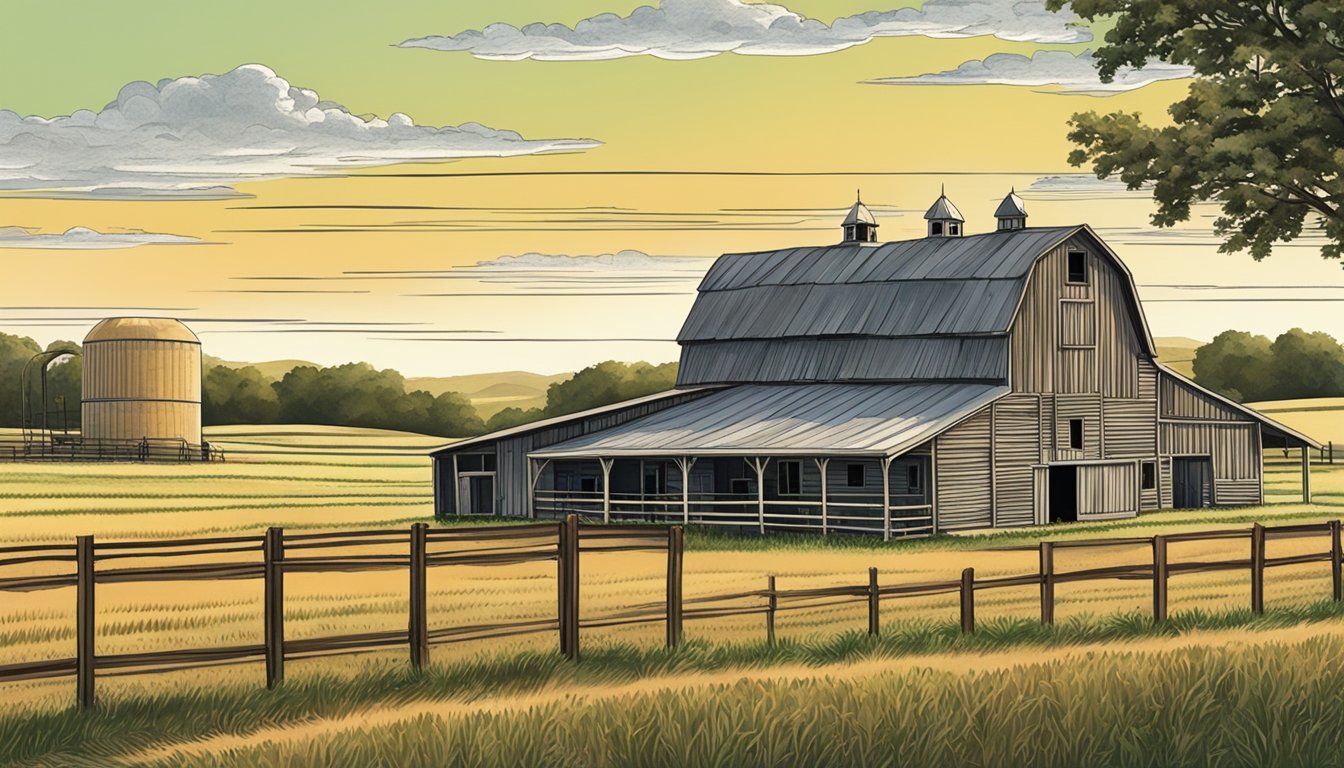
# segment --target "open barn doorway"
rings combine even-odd
[[[1175,457],[1172,461],[1172,480],[1173,508],[1184,509],[1207,507],[1212,505],[1212,463],[1210,457]]]
[[[1072,522],[1078,520],[1078,493],[1077,466],[1069,465],[1058,465],[1049,467],[1049,515],[1052,522]]]

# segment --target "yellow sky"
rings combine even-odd
[[[573,21],[597,10],[627,11],[635,4],[585,2],[512,5],[505,19],[485,2],[446,12],[423,3],[392,4],[365,30],[349,19],[325,20],[336,46],[300,45],[273,32],[251,36],[224,27],[196,53],[181,41],[193,24],[180,8],[155,31],[155,45],[65,63],[31,88],[0,89],[0,107],[50,116],[105,104],[129,80],[218,72],[253,61],[358,113],[406,112],[422,125],[480,122],[535,138],[593,138],[604,145],[581,153],[375,168],[341,178],[272,180],[235,185],[250,198],[201,201],[0,199],[0,224],[56,233],[78,226],[105,232],[137,230],[198,238],[210,245],[149,245],[119,250],[1,249],[9,277],[0,289],[0,330],[47,340],[80,337],[98,316],[141,308],[183,317],[200,333],[208,353],[232,359],[298,358],[331,364],[359,358],[421,376],[504,369],[569,370],[607,358],[674,359],[674,337],[706,261],[621,271],[476,274],[450,271],[502,256],[528,253],[582,255],[634,250],[659,256],[709,257],[724,252],[830,242],[857,186],[882,219],[882,240],[922,235],[921,215],[943,182],[975,232],[991,227],[993,207],[1011,185],[1027,191],[1043,175],[1069,173],[1065,120],[1079,109],[1140,111],[1154,120],[1185,90],[1182,82],[1159,83],[1113,97],[1069,96],[1010,86],[875,86],[862,80],[946,70],[996,52],[1086,48],[974,39],[886,38],[837,53],[802,57],[722,55],[690,62],[641,57],[589,62],[481,61],[469,55],[389,47],[404,37],[479,27],[490,21]],[[1266,264],[1214,254],[1206,217],[1175,239],[1140,235],[1152,204],[1138,196],[1040,192],[1026,194],[1034,225],[1090,222],[1125,256],[1140,283],[1339,284],[1338,266],[1321,262],[1311,248],[1285,249]],[[1155,334],[1207,337],[1231,325],[1271,333],[1296,324],[1344,333],[1324,317],[1334,303],[1170,303],[1191,294],[1144,287]],[[825,19],[880,7],[874,2],[815,2],[790,4],[792,9]],[[137,24],[130,13],[96,20],[111,38]],[[833,175],[641,175],[598,172],[682,171]],[[264,20],[264,8],[244,2],[235,16]],[[24,51],[0,55],[9,72]]]

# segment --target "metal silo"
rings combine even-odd
[[[106,319],[96,325],[84,339],[81,418],[84,443],[92,441],[144,441],[180,440],[193,445],[202,443],[201,416],[202,368],[200,341],[192,331],[175,319],[126,317]]]

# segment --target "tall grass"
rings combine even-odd
[[[139,750],[217,734],[235,734],[418,701],[452,700],[466,703],[486,697],[547,690],[562,686],[593,688],[671,674],[771,667],[785,664],[816,666],[859,660],[1018,649],[1025,665],[1032,661],[1031,649],[1179,635],[1197,630],[1236,629],[1256,631],[1344,617],[1344,603],[1315,603],[1273,610],[1258,618],[1248,611],[1179,613],[1156,628],[1147,616],[1137,613],[1105,618],[1077,617],[1052,627],[1025,620],[985,621],[974,635],[962,635],[954,622],[905,623],[877,639],[856,632],[815,641],[785,641],[771,647],[763,643],[715,644],[692,642],[674,650],[618,645],[588,649],[577,666],[549,653],[502,654],[449,665],[433,665],[421,675],[412,674],[401,659],[376,661],[355,677],[318,671],[305,664],[294,664],[288,681],[277,691],[210,681],[168,693],[143,692],[103,698],[95,711],[11,711],[0,714],[0,765],[24,762],[45,765],[105,765]],[[397,765],[420,760],[374,734],[365,740],[379,750],[391,750],[372,763],[357,741],[312,747],[337,751],[307,754],[251,753],[230,758],[232,765],[376,765]],[[559,712],[553,720],[487,724],[500,739],[516,727],[520,740],[533,738],[523,730],[550,734],[583,724]],[[526,765],[544,756],[502,751],[496,761],[450,751],[465,747],[449,741],[441,746],[455,755],[448,764]],[[858,686],[844,695],[865,700],[878,715],[893,707],[884,689],[868,691]],[[642,715],[650,724],[670,715],[675,699],[636,702],[651,708]],[[490,740],[482,736],[464,741],[485,750]],[[920,704],[918,717],[944,718]],[[694,720],[660,727],[690,730]],[[612,721],[619,728],[633,727],[633,720]],[[1182,655],[1172,654],[1170,664],[1186,664]],[[712,733],[717,724],[705,720],[703,726]],[[573,744],[574,749],[596,748],[591,744]],[[627,748],[613,742],[602,750]],[[707,764],[735,764],[716,762],[705,752]],[[731,744],[719,744],[714,749],[731,750]],[[824,759],[816,764],[848,764]],[[425,731],[447,727],[436,723]]]
[[[1338,664],[1344,641],[1333,638],[1274,648],[1271,654],[1233,648],[1193,649],[1177,654],[1123,653],[1095,663],[1055,662],[965,674],[922,669],[855,680],[742,681],[722,686],[545,703],[526,709],[449,718],[425,715],[379,727],[325,733],[306,741],[272,743],[199,756],[178,756],[164,763],[204,768],[324,765],[623,766],[1001,766],[1328,766],[1344,764],[1344,667]]]

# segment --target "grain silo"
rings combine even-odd
[[[202,443],[201,412],[202,373],[201,343],[194,333],[179,321],[166,318],[126,317],[101,320],[84,339],[81,420],[84,441],[182,441],[194,445]]]

